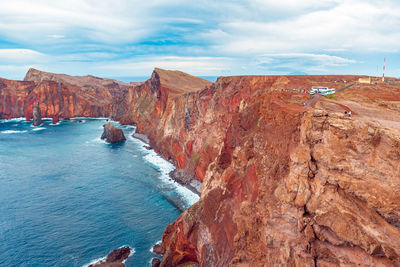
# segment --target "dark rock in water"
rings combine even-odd
[[[101,139],[106,139],[106,142],[111,143],[116,143],[121,142],[126,140],[126,139],[122,130],[113,126],[110,122],[104,125],[103,124],[104,130],[104,131],[101,137]]]
[[[165,253],[165,249],[160,245],[162,244],[157,244],[153,246],[153,252],[156,254],[163,254]]]
[[[146,146],[145,144],[144,148],[148,149],[146,150],[151,150],[153,148],[150,146]]]
[[[79,120],[78,123],[82,123],[82,120]]]
[[[130,247],[126,246],[128,247],[122,247],[114,250],[110,253],[107,255],[106,259],[100,260],[100,261],[93,264],[89,265],[89,267],[119,267],[119,266],[123,267],[124,265],[122,262],[129,257],[131,251]]]
[[[59,122],[59,115],[54,115],[56,116],[53,116],[52,120],[52,124],[55,124]]]
[[[41,123],[41,113],[38,101],[37,103],[38,104],[34,106],[33,109],[33,124],[34,126],[38,126],[41,125],[42,121]]]
[[[153,258],[152,261],[152,267],[159,267],[161,263],[161,260],[157,258]]]

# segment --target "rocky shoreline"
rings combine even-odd
[[[199,196],[201,195],[201,189],[202,183],[196,179],[192,176],[187,174],[183,171],[177,169],[175,163],[171,162],[174,166],[175,170],[170,172],[169,174],[170,178],[181,185],[185,187],[194,193]],[[141,141],[146,144],[145,148],[148,149],[152,149],[150,145],[150,140],[145,134],[137,133],[136,132],[131,135],[132,137]],[[158,153],[157,154],[162,157],[162,155]]]

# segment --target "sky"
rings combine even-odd
[[[302,74],[345,74],[382,75],[383,59],[386,58],[386,76],[400,77],[400,0],[394,0],[196,0],[149,0],[145,1],[127,0],[0,0],[0,77],[11,79],[22,79],[29,67],[51,72],[75,75],[94,75],[104,77],[149,77],[155,67],[178,70],[200,76]]]

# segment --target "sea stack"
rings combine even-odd
[[[121,267],[125,266],[123,262],[124,260],[128,258],[131,252],[131,248],[127,246],[123,247],[113,250],[106,258],[99,261],[93,264],[89,265],[89,267]]]
[[[122,130],[118,128],[117,128],[112,124],[110,122],[104,125],[103,124],[104,130],[104,131],[101,137],[101,139],[105,139],[107,143],[116,143],[121,142],[126,140],[126,139]]]
[[[33,108],[33,124],[34,126],[38,126],[41,125],[42,121],[41,123],[41,113],[39,105],[39,102],[37,102],[37,103]]]

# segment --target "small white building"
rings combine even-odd
[[[359,78],[358,82],[364,84],[371,84],[371,77],[363,77]]]
[[[320,93],[323,95],[333,94],[337,91],[333,88],[323,87],[314,86],[309,93],[310,94],[312,95]]]

